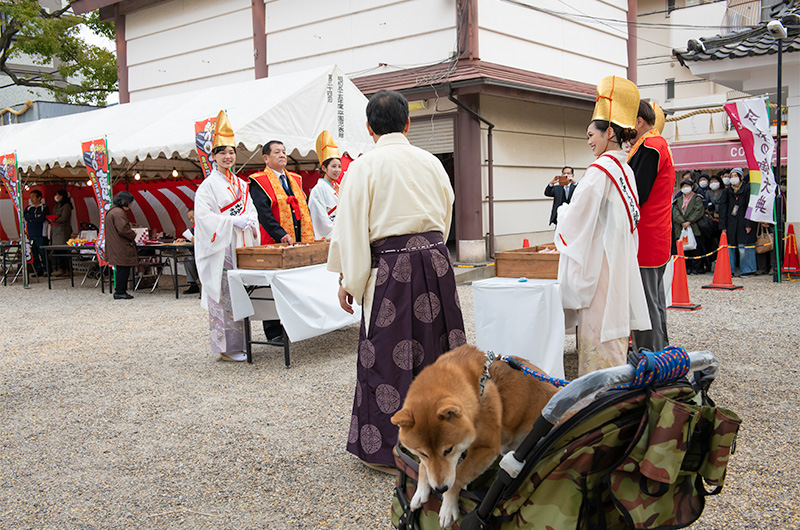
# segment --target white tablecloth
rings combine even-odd
[[[496,277],[472,283],[477,344],[484,351],[491,350],[500,355],[514,355],[528,360],[553,377],[564,378],[563,358],[565,334],[565,320],[559,286],[556,280],[527,279],[524,283],[515,278]]]
[[[294,342],[321,335],[347,326],[360,321],[361,315],[361,307],[354,305],[354,315],[347,314],[340,306],[338,300],[338,274],[328,271],[325,264],[284,270],[252,270],[240,269],[228,271],[228,275],[234,319],[239,321],[249,316],[259,320],[279,318],[290,340]],[[253,297],[264,298],[274,297],[274,302],[251,301],[245,286],[268,286],[272,289],[258,289],[253,292]]]

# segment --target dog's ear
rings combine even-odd
[[[437,412],[438,418],[441,420],[448,420],[452,418],[457,418],[462,416],[462,410],[458,403],[452,402],[443,402]]]
[[[415,421],[414,420],[413,414],[410,409],[403,408],[391,417],[390,422],[402,428],[408,429],[414,426]]]

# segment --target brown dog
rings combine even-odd
[[[460,490],[485,471],[500,453],[516,449],[528,433],[545,405],[556,391],[555,387],[516,370],[497,359],[488,370],[492,378],[485,381],[483,396],[480,392],[480,381],[484,370],[485,354],[473,346],[465,345],[441,356],[435,363],[425,368],[411,384],[402,409],[391,418],[392,423],[399,426],[399,440],[420,459],[418,486],[411,502],[411,509],[416,510],[428,500],[431,488],[444,493],[439,520],[442,529],[451,526],[458,518],[458,501]]]

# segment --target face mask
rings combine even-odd
[[[687,195],[692,192],[692,188],[690,187],[683,187],[681,190],[681,192],[685,195]]]
[[[709,185],[708,181],[704,180],[702,180],[699,182],[699,186],[702,188],[707,188]]]
[[[722,180],[725,185],[726,185],[730,184],[731,180],[729,177],[723,177]]]
[[[783,193],[786,193],[787,189],[787,186],[783,185],[781,185],[780,188]]]
[[[720,185],[718,182],[711,182],[709,186],[711,190],[713,190],[715,191],[719,189]]]
[[[740,184],[740,180],[738,177],[734,177],[730,179],[730,184],[735,186]]]

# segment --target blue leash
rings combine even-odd
[[[688,354],[683,348],[669,346],[658,352],[643,351],[638,354],[639,359],[633,381],[616,387],[614,389],[625,389],[642,388],[653,383],[662,383],[679,379],[688,373],[690,366],[690,360]],[[554,378],[531,369],[513,357],[504,356],[499,359],[508,363],[511,367],[521,371],[526,374],[557,387],[562,387],[568,385],[569,381],[562,379]]]

